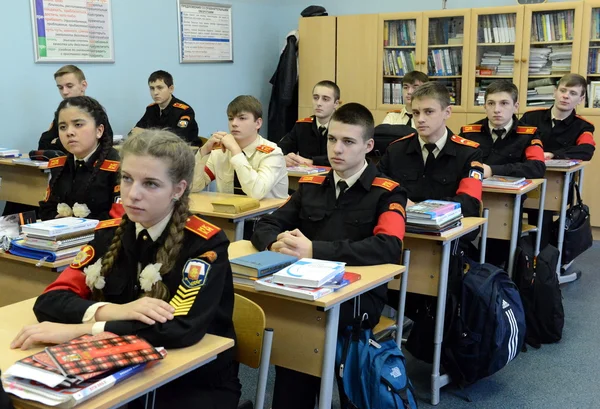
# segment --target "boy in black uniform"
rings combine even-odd
[[[143,129],[154,128],[167,128],[189,143],[193,146],[200,146],[201,144],[198,133],[198,125],[195,119],[195,114],[193,109],[189,105],[173,96],[174,87],[173,78],[171,74],[165,71],[160,70],[152,73],[148,79],[149,90],[154,102],[147,107],[144,115],[130,132],[131,135],[139,132]]]
[[[340,88],[332,81],[324,80],[316,84],[313,89],[313,110],[314,114],[310,117],[298,120],[293,129],[278,142],[278,146],[281,148],[286,159],[286,166],[313,165],[320,165],[329,166],[327,155],[327,132],[330,120],[333,114],[338,107],[340,102]]]
[[[373,147],[374,120],[370,111],[360,104],[348,103],[337,110],[332,117],[328,134],[328,156],[333,170],[325,176],[306,176],[300,179],[299,188],[283,206],[270,215],[262,217],[256,226],[252,239],[253,245],[260,250],[266,249],[296,256],[345,262],[349,265],[371,265],[400,262],[405,226],[405,215],[406,193],[398,184],[386,178],[378,172],[375,166],[366,162],[365,156]],[[320,378],[283,368],[277,367],[273,409],[313,409],[319,389]],[[386,286],[384,285],[361,295],[361,315],[366,312],[371,328],[378,323],[386,298]],[[353,303],[348,302],[341,305],[339,326],[343,328],[351,324],[354,316]]]
[[[518,89],[512,82],[502,80],[491,83],[487,88],[485,94],[485,108],[487,117],[471,125],[463,126],[459,136],[479,143],[483,154],[484,179],[496,175],[529,178],[543,178],[545,171],[544,155],[541,138],[536,128],[518,120],[515,114],[519,108],[518,97]]]

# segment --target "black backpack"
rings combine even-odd
[[[537,258],[533,256],[534,251],[530,239],[526,237],[521,239],[517,248],[515,260],[514,279],[522,298],[525,309],[527,327],[526,342],[534,348],[539,348],[542,343],[551,343],[558,342],[562,337],[564,322],[564,311],[562,303],[562,296],[556,271],[558,262],[559,252],[554,246],[548,245],[541,251]]]
[[[385,153],[389,144],[397,139],[411,134],[416,132],[415,129],[407,125],[400,125],[382,124],[375,127],[374,134],[374,147],[369,154],[369,156],[383,156]]]
[[[486,263],[482,264],[466,259],[465,272],[463,278],[459,306],[449,335],[444,342],[442,350],[442,362],[452,381],[462,386],[467,385],[493,374],[502,368],[517,356],[523,345],[525,337],[525,317],[522,303],[517,287],[505,271],[491,264]]]

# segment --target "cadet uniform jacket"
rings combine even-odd
[[[522,118],[522,122],[526,123],[532,126],[536,126],[541,134],[543,143],[544,151],[553,153],[555,159],[577,159],[588,161],[592,158],[595,148],[595,143],[593,138],[593,134],[595,129],[594,125],[582,117],[576,114],[574,109],[569,117],[561,121],[557,121],[556,125],[553,128],[552,123],[551,108],[547,109],[536,110],[525,113]]]
[[[296,153],[307,159],[313,159],[313,165],[330,166],[327,154],[327,130],[323,136],[319,131],[314,115],[310,117],[298,120],[290,132],[283,137],[278,143],[284,155],[291,153]]]
[[[258,135],[256,140],[243,149],[242,153],[232,157],[229,151],[223,152],[220,146],[213,148],[210,154],[203,156],[199,149],[195,158],[196,163],[195,168],[193,191],[199,191],[205,188],[211,181],[216,180],[217,191],[223,193],[234,193],[234,172],[237,173],[241,188],[246,195],[259,200],[265,198],[286,198],[288,194],[288,180],[284,157],[280,148],[274,143]]]
[[[325,176],[304,176],[299,181],[299,188],[283,206],[271,214],[263,216],[255,226],[252,242],[257,249],[264,250],[275,241],[279,233],[297,228],[312,242],[313,258],[345,262],[349,265],[361,266],[388,263],[398,264],[401,259],[402,245],[405,229],[405,219],[406,193],[397,183],[386,178],[378,172],[374,165],[369,164],[356,182],[336,199],[336,189],[332,170]],[[386,299],[386,285],[373,289],[367,293],[379,299],[381,309]],[[367,311],[375,323],[378,321],[381,311]],[[341,324],[353,317],[341,317]]]
[[[152,128],[167,128],[194,146],[199,146],[200,144],[198,124],[195,119],[195,115],[194,111],[189,105],[173,96],[168,106],[161,112],[159,105],[154,103],[147,106],[144,116],[137,122],[136,127],[147,129]]]
[[[58,125],[56,119],[50,124],[49,129],[41,134],[38,144],[38,150],[58,150],[67,153],[67,151],[62,144],[59,137],[58,129]],[[112,139],[113,132],[107,118],[107,129],[105,130],[110,136]]]
[[[196,216],[190,216],[184,231],[184,243],[172,270],[162,275],[162,281],[169,289],[170,304],[175,308],[174,319],[166,322],[150,325],[134,320],[110,321],[105,323],[104,330],[120,335],[134,334],[142,337],[153,345],[167,348],[178,348],[190,346],[201,340],[206,333],[236,339],[232,321],[233,305],[233,292],[232,275],[227,250],[229,241],[220,229]],[[106,254],[121,218],[103,221],[97,226],[95,238],[90,244],[83,247],[70,266],[38,297],[34,306],[34,312],[38,320],[72,324],[82,323],[86,310],[96,302],[91,299],[91,291],[86,284],[84,269]],[[135,223],[129,221],[125,226],[121,241],[122,246],[112,269],[105,278],[105,286],[102,290],[107,303],[123,304],[134,301],[142,294],[138,278],[138,262],[142,268],[155,261],[156,254],[168,236],[169,224],[155,243],[146,232],[147,240],[143,240],[144,230],[140,234],[140,238],[136,239]],[[205,374],[223,367],[232,361],[235,352],[231,349],[220,354],[214,362],[206,365],[191,374]]]
[[[489,165],[493,175],[532,178],[543,178],[545,171],[544,153],[540,136],[536,127],[528,126],[518,120],[516,116],[513,116],[513,126],[502,138],[498,137],[494,144],[489,125],[489,120],[485,118],[473,124],[462,127],[460,136],[478,143],[483,155],[483,163]]]
[[[379,163],[379,170],[401,184],[408,191],[408,198],[414,202],[418,202],[429,199],[446,200],[461,203],[462,212],[464,217],[476,217],[480,215],[482,191],[483,168],[481,162],[482,154],[480,150],[476,149],[479,145],[472,141],[456,136],[448,128],[448,139],[435,161],[431,169],[426,173],[420,144],[416,133],[398,139],[390,144],[386,152]]]
[[[57,214],[57,205],[64,202],[72,208],[75,203],[86,204],[90,211],[89,218],[103,220],[122,215],[122,208],[120,201],[119,169],[120,165],[118,152],[112,147],[97,173],[94,180],[87,186],[101,149],[100,146],[93,155],[82,165],[76,165],[75,160],[72,154],[51,159],[47,164],[51,172],[51,177],[45,200],[40,203],[39,215],[42,220],[54,219]],[[55,177],[59,178],[51,191],[49,191]]]

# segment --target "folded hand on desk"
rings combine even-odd
[[[144,323],[148,325],[154,325],[156,321],[163,323],[174,318],[173,313],[176,310],[171,305],[164,301],[159,299],[148,297],[143,297],[126,304],[107,304],[99,308],[96,312],[94,317],[96,321],[136,320]]]
[[[304,165],[309,166],[313,165],[313,160],[309,159],[307,159],[299,155],[292,152],[289,152],[285,157],[286,165],[287,167],[300,166]]]
[[[92,323],[82,324],[62,324],[50,322],[44,322],[23,327],[16,337],[11,343],[10,347],[13,349],[20,348],[24,351],[37,343],[59,344],[83,335],[92,333]]]
[[[312,242],[298,229],[282,232],[277,237],[277,241],[272,244],[270,250],[284,254],[294,256],[300,258],[311,258],[313,253],[312,248]]]

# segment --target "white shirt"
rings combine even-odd
[[[445,145],[447,140],[448,134],[448,129],[446,128],[443,136],[435,143],[436,147],[433,152],[435,159],[437,157]],[[418,139],[422,150],[423,163],[426,163],[429,152],[425,147],[428,142],[424,140],[419,135]]]
[[[342,179],[334,170],[333,175],[333,176],[336,188],[336,198],[339,197],[340,193],[341,193],[338,184],[339,181],[343,180],[347,183],[348,187],[346,190],[353,186],[358,180],[368,165],[367,161],[365,159],[365,162],[362,168],[357,172],[353,175],[349,177],[346,179]]]
[[[316,117],[315,116],[316,126],[317,124],[317,129],[321,128],[319,127],[325,127],[328,131],[329,122],[325,124],[320,123]]]
[[[212,150],[208,155],[202,156],[202,151],[198,150],[195,157],[195,164],[194,181],[192,191],[197,192],[203,190],[212,180],[216,180],[217,191],[223,193],[234,193],[234,171],[237,175],[242,189],[247,196],[260,200],[264,198],[288,198],[288,181],[287,170],[284,156],[280,148],[274,143],[258,135],[256,140],[243,149],[242,153],[232,156],[230,151],[224,152],[220,149]]]
[[[405,105],[400,112],[392,111],[388,112],[381,124],[402,125],[408,125],[416,129],[414,123],[413,118],[409,117],[409,114],[406,109]]]
[[[492,131],[496,130],[503,129],[506,131],[505,132],[500,139],[503,140],[511,129],[514,122],[512,118],[511,119],[504,127],[500,128],[494,128],[492,124],[488,121],[488,124],[491,134],[494,143],[496,142],[498,135]]]
[[[78,159],[74,154],[74,164],[77,165],[77,160],[82,160],[87,163],[87,162],[92,155],[96,152],[99,146],[99,144],[97,144],[93,151],[85,157],[82,159]]]

